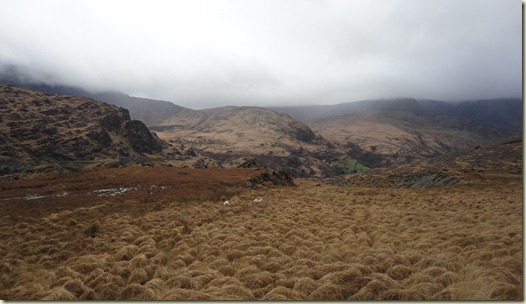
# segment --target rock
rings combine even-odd
[[[270,184],[278,186],[296,186],[291,177],[284,171],[275,171],[269,172],[266,168],[263,172],[244,183],[244,186],[248,188],[255,189],[262,185],[266,184]]]
[[[241,164],[236,167],[240,168],[261,168],[262,166],[254,159],[247,159]]]
[[[134,120],[126,122],[125,127],[127,137],[133,149],[138,152],[143,153],[157,153],[162,151],[163,147],[160,142],[160,141],[155,138],[148,129],[145,124],[140,121]]]

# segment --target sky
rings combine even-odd
[[[522,2],[518,0],[235,0],[150,0],[138,1],[95,0],[85,1],[59,0],[0,0],[0,71],[14,66],[30,81],[73,86],[96,92],[109,90],[123,92],[133,96],[166,100],[195,109],[229,105],[275,106],[313,104],[333,104],[368,99],[405,97],[445,100],[463,100],[522,96]]]

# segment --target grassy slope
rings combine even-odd
[[[219,201],[174,199],[153,197],[136,201],[131,198],[108,197],[95,206],[76,207],[39,217],[5,216],[0,219],[0,299],[36,299],[146,299],[193,300],[218,299],[244,300],[263,299],[270,300],[301,299],[324,300],[415,299],[452,300],[522,299],[522,194],[520,177],[501,179],[497,178],[466,183],[451,188],[411,189],[383,189],[322,186],[301,182],[299,187],[243,192],[230,199],[230,206],[226,207]],[[255,197],[262,197],[266,203],[261,205],[253,203]],[[141,208],[141,212],[130,212],[130,206]]]

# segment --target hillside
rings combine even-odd
[[[333,163],[341,157],[341,152],[333,147],[327,140],[315,133],[305,124],[293,119],[288,115],[257,107],[224,107],[215,109],[199,110],[184,109],[159,126],[151,127],[161,138],[169,142],[180,141],[193,147],[202,154],[219,161],[228,166],[238,166],[248,158],[254,159],[259,163],[274,170],[282,169],[295,176],[322,176],[331,173]]]
[[[433,158],[422,160],[416,163],[396,165],[386,168],[378,168],[358,174],[324,179],[329,184],[375,187],[408,188],[427,188],[437,186],[451,186],[461,182],[468,183],[475,183],[486,180],[492,176],[500,178],[505,175],[515,178],[521,178],[523,170],[523,137],[516,136],[497,143],[480,146],[471,149],[449,153]]]
[[[86,96],[128,109],[132,119],[139,119],[171,144],[173,148],[187,151],[170,153],[167,158],[180,160],[182,155],[202,154],[208,158],[191,164],[198,167],[237,166],[247,158],[255,158],[259,163],[277,170],[283,169],[295,176],[322,176],[358,172],[368,168],[385,167],[394,164],[408,163],[474,147],[481,144],[496,142],[510,136],[522,133],[522,100],[513,98],[456,102],[407,99],[369,100],[332,105],[283,107],[269,109],[286,115],[278,115],[274,112],[254,107],[230,107],[202,110],[194,110],[182,107],[166,101],[138,98],[114,92],[90,93],[81,89],[63,86],[53,86],[42,84],[23,84],[49,92],[60,92]],[[309,139],[315,137],[320,140],[314,141]]]
[[[418,114],[423,114],[453,117],[470,120],[474,123],[485,124],[492,124],[504,126],[512,125],[515,129],[522,124],[522,100],[519,98],[505,98],[481,100],[473,100],[453,102],[449,102],[434,100],[403,98],[399,99],[364,100],[332,105],[320,105],[277,107],[269,108],[276,111],[289,114],[293,118],[306,122],[319,120],[336,117],[349,114],[363,114],[372,113],[381,110],[400,110],[411,111]]]
[[[346,150],[348,155],[352,155],[367,166],[374,167],[380,167],[400,163],[406,163],[418,159],[433,157],[450,152],[473,147],[485,141],[482,136],[468,131],[445,127],[426,117],[401,112],[397,113],[358,114],[351,114],[309,123],[312,128],[328,139],[338,144]]]
[[[404,99],[394,100],[372,100],[328,106],[318,106],[275,108],[275,110],[283,112],[302,120],[314,130],[333,142],[362,163],[370,167],[380,167],[398,163],[406,163],[418,159],[428,158],[473,147],[482,144],[495,142],[522,132],[522,101],[518,99],[508,99],[469,101],[456,103],[448,103],[440,101]]]
[[[159,155],[168,145],[151,133],[143,123],[135,120],[131,120],[127,110],[87,98],[45,93],[11,86],[0,86],[0,166],[3,174],[38,165],[49,166],[56,166],[96,162],[112,162],[120,160],[146,159],[148,155]]]

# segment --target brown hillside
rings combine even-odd
[[[263,165],[277,170],[284,169],[295,176],[318,175],[324,175],[329,172],[332,164],[340,152],[322,137],[315,133],[305,124],[293,119],[288,115],[257,107],[225,107],[200,111],[186,109],[181,111],[160,126],[149,128],[157,132],[160,138],[169,142],[182,141],[188,146],[192,146],[201,153],[222,162],[227,166],[236,166],[244,162],[246,158],[254,158]]]
[[[409,111],[399,110],[388,111],[384,110],[375,113],[351,114],[307,123],[311,128],[326,138],[336,143],[351,155],[370,167],[374,167],[405,163],[418,159],[425,159],[475,146],[487,140],[473,132],[455,127],[454,122],[459,119],[445,117],[435,118]]]

